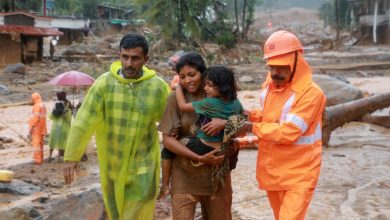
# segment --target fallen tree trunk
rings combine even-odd
[[[376,116],[370,115],[366,115],[362,117],[361,121],[368,123],[370,123],[382,126],[388,128],[390,128],[390,116],[380,116],[374,115]]]
[[[327,147],[330,137],[332,131],[348,122],[361,118],[365,115],[373,112],[377,110],[385,108],[390,106],[390,93],[386,93],[377,95],[337,105],[326,108],[324,112],[323,122],[322,135],[323,145]]]

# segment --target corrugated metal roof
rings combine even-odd
[[[45,20],[49,20],[53,19],[49,17],[39,16],[26,12],[22,11],[17,11],[15,12],[0,12],[0,16],[4,16],[5,18],[5,16],[14,15],[24,15],[26,16],[35,18]]]
[[[17,33],[18,33],[30,36],[61,36],[64,34],[63,33],[53,28],[45,28],[28,26],[14,25],[0,25],[0,33],[6,34]]]

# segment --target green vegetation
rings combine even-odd
[[[341,29],[345,29],[350,27],[351,20],[350,17],[351,9],[348,4],[348,0],[335,0],[330,3],[329,2],[322,4],[319,10],[319,15],[322,20],[324,20],[325,24],[337,28]]]
[[[145,19],[150,24],[157,25],[163,38],[167,41],[177,40],[178,41],[191,43],[195,41],[215,42],[227,48],[232,48],[237,41],[246,40],[248,31],[250,26],[253,22],[255,7],[263,4],[263,0],[120,0],[54,0],[55,9],[48,14],[65,15],[75,15],[93,19],[97,17],[97,5],[100,3],[109,3],[118,7],[130,8],[135,11],[135,15],[134,19]],[[42,11],[43,0],[1,0],[9,5],[13,1],[17,9],[40,12]]]
[[[134,5],[141,16],[142,16],[151,24],[160,25],[162,36],[167,40],[173,40],[186,41],[190,42],[194,40],[211,41],[215,42],[228,48],[234,47],[235,43],[239,40],[245,40],[249,27],[253,22],[253,17],[255,5],[260,5],[263,1],[255,0],[166,0],[134,0]]]

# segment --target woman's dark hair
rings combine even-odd
[[[58,100],[63,101],[68,100],[66,99],[67,93],[64,91],[59,91],[61,92],[57,92],[56,95]]]
[[[220,65],[216,65],[210,67],[206,69],[206,79],[207,79],[213,82],[216,87],[218,88],[220,95],[228,101],[232,101],[236,99],[237,99],[237,85],[235,79],[234,74],[232,70],[224,66]]]
[[[200,54],[199,54],[195,52],[189,52],[187,53],[186,53],[181,57],[176,65],[176,72],[179,73],[182,68],[186,65],[190,66],[194,68],[201,73],[202,77],[206,76],[205,75],[206,66],[204,61]]]
[[[145,56],[148,55],[148,51],[149,47],[147,42],[145,38],[141,35],[137,34],[132,33],[134,34],[130,34],[126,35],[121,39],[120,44],[120,49],[129,49],[139,47],[141,47]]]

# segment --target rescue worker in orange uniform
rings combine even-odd
[[[29,135],[31,136],[32,140],[32,145],[34,149],[33,159],[35,164],[41,164],[43,161],[43,154],[44,138],[47,133],[46,120],[46,108],[43,103],[41,97],[39,93],[36,92],[32,94],[31,99],[32,97],[33,106],[32,113],[29,119]]]
[[[266,59],[269,70],[267,79],[263,86],[260,102],[261,108],[250,111],[249,120],[245,125],[242,131],[250,131],[258,137],[258,152],[256,176],[260,189],[266,190],[269,201],[274,213],[275,220],[283,220],[304,219],[306,213],[319,177],[320,172],[322,145],[321,137],[322,115],[325,107],[326,97],[320,88],[312,80],[312,71],[308,64],[303,57],[303,48],[301,43],[295,35],[286,31],[277,31],[268,38],[264,46],[264,59]]]

